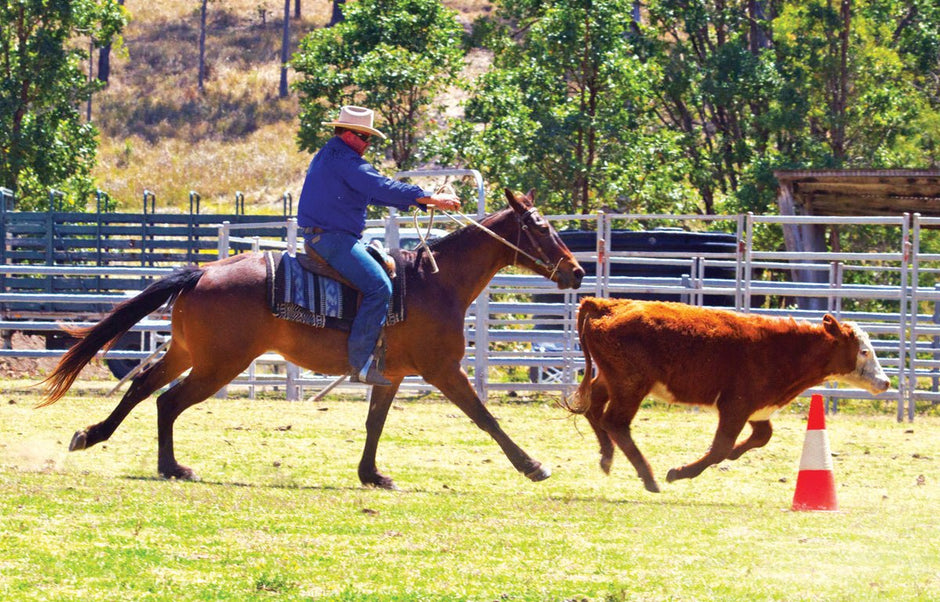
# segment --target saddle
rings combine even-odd
[[[332,328],[349,331],[358,309],[360,293],[334,270],[306,244],[307,255],[270,252],[265,252],[267,301],[271,312],[277,317],[319,328]],[[386,324],[392,325],[404,320],[404,301],[405,291],[404,270],[399,268],[401,257],[398,253],[394,257],[370,246],[370,254],[385,267],[392,281],[393,289]]]
[[[337,281],[351,288],[355,288],[323,259],[308,243],[304,242],[304,255],[297,255],[297,259],[303,269],[315,274],[319,274]],[[374,240],[365,247],[369,253],[385,270],[390,279],[394,281],[396,276],[396,268],[395,261],[390,254]]]

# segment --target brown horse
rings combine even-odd
[[[301,367],[324,374],[344,374],[347,369],[345,332],[302,325],[273,316],[266,302],[266,267],[262,253],[238,255],[199,267],[187,266],[156,282],[135,297],[120,304],[96,326],[73,332],[82,339],[67,352],[46,382],[46,406],[62,398],[87,363],[139,321],[167,302],[172,302],[171,342],[164,356],[132,380],[129,389],[107,419],[74,434],[69,451],[84,449],[108,439],[138,403],[191,368],[190,373],[158,397],[158,471],[166,478],[194,479],[194,472],[176,461],[173,443],[173,423],[184,410],[206,399],[241,373],[262,353],[273,351]],[[392,401],[404,376],[419,375],[438,389],[498,443],[514,467],[535,482],[547,478],[551,472],[529,456],[506,435],[476,393],[460,364],[465,351],[464,320],[469,306],[502,267],[519,264],[556,282],[559,288],[578,288],[585,273],[552,227],[533,205],[532,191],[524,195],[505,190],[510,206],[483,218],[480,223],[487,231],[471,224],[429,244],[440,270],[432,274],[428,251],[405,252],[408,288],[405,303],[407,319],[386,329],[387,359],[385,374],[392,385],[373,389],[366,423],[367,437],[358,472],[363,484],[394,489],[393,481],[376,470],[376,448]]]

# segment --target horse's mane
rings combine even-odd
[[[450,232],[446,235],[428,242],[429,247],[433,248],[439,245],[446,244],[445,241],[451,241],[464,235],[468,232],[480,230],[474,226],[469,224],[465,224],[458,229]],[[484,225],[499,215],[511,209],[509,206],[504,208],[487,214],[478,220],[480,224]]]

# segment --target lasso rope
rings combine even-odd
[[[448,212],[442,211],[444,215],[459,225],[473,225],[497,240],[515,250],[517,254],[521,254],[535,263],[551,271],[550,279],[554,279],[558,266],[552,266],[522,249],[477,221],[458,210],[454,210],[456,214],[463,218],[464,224]],[[430,234],[433,224],[435,209],[432,205],[429,209],[429,220],[426,233],[422,233],[419,227],[417,210],[413,214],[413,220],[419,239],[418,245],[426,250],[432,266],[432,273],[437,273],[439,270],[435,259],[428,246],[427,239]],[[436,193],[447,193],[456,195],[455,189],[446,182],[437,189]]]

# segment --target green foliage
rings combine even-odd
[[[294,86],[302,95],[299,138],[300,147],[310,151],[317,149],[333,133],[320,124],[334,117],[339,107],[346,104],[357,104],[372,108],[378,115],[377,125],[390,139],[390,154],[398,168],[411,167],[416,161],[417,142],[428,119],[427,110],[438,93],[456,81],[463,64],[462,30],[454,12],[435,0],[362,0],[344,5],[344,21],[330,28],[315,31],[305,37],[291,64],[302,77]]]
[[[808,167],[897,167],[919,161],[919,156],[898,152],[898,141],[915,133],[912,128],[917,117],[927,106],[923,95],[912,92],[915,76],[906,66],[892,32],[898,24],[877,13],[872,2],[858,2],[849,16],[839,13],[838,7],[819,0],[788,4],[774,23],[779,68],[786,82],[783,86],[790,110],[795,109],[794,119],[783,135],[784,158],[790,163]]]
[[[101,85],[96,79],[89,83],[81,62],[88,59],[87,36],[92,31],[95,46],[107,45],[119,34],[126,21],[124,9],[113,0],[22,0],[0,4],[0,124],[0,184],[13,190],[21,209],[46,208],[50,187],[66,192],[61,208],[83,210],[87,199],[94,188],[90,175],[97,149],[96,128],[82,121],[81,107]]]
[[[469,124],[453,138],[460,157],[485,171],[489,178],[518,189],[535,188],[542,203],[554,212],[585,214],[603,206],[629,211],[657,209],[673,200],[678,208],[687,197],[677,173],[685,167],[683,160],[675,155],[675,135],[656,128],[650,108],[655,87],[662,77],[655,67],[638,57],[631,21],[622,18],[631,11],[631,2],[619,0],[537,3],[508,1],[499,2],[499,21],[486,24],[486,43],[495,53],[493,68],[477,80],[465,111]]]
[[[937,164],[940,114],[938,7],[928,0],[868,0],[840,5],[818,0],[755,3],[669,0],[650,0],[638,24],[624,18],[633,8],[632,2],[571,0],[549,3],[530,0],[501,0],[496,19],[478,22],[473,36],[495,53],[493,69],[479,78],[466,110],[467,123],[451,128],[452,151],[438,153],[481,165],[489,177],[519,188],[536,187],[555,212],[589,212],[602,208],[623,211],[775,212],[775,169],[842,167],[925,167]]]

